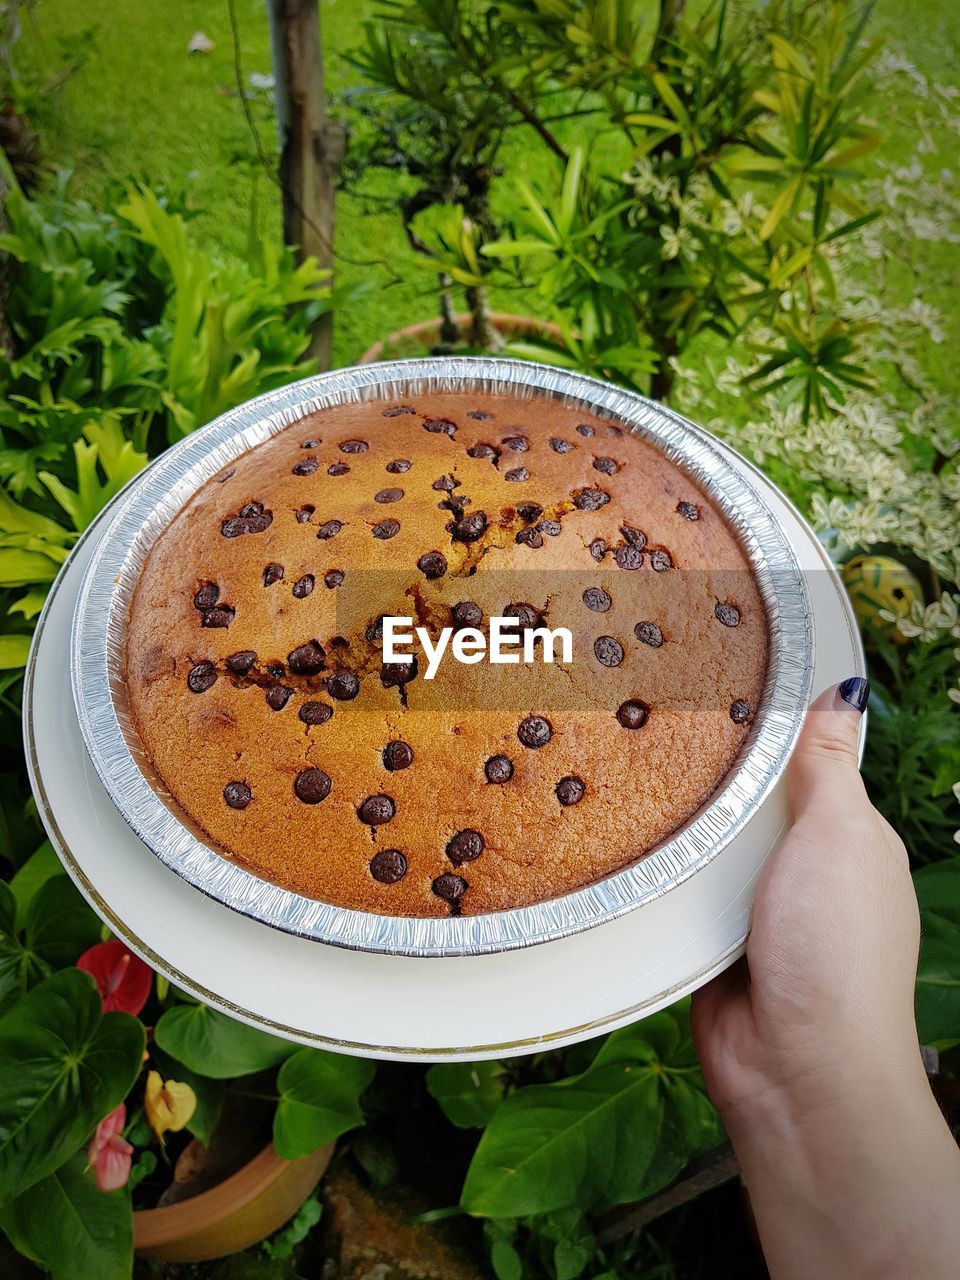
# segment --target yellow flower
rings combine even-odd
[[[147,1120],[162,1144],[164,1132],[179,1132],[185,1127],[194,1113],[197,1102],[195,1094],[189,1085],[173,1080],[163,1081],[159,1072],[152,1070],[148,1073],[145,1090],[144,1107]]]

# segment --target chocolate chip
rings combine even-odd
[[[488,524],[488,519],[485,512],[478,510],[464,515],[457,520],[452,527],[451,531],[454,540],[469,543],[477,541],[484,533]]]
[[[332,786],[331,778],[322,770],[318,768],[309,768],[299,773],[294,782],[294,791],[296,795],[304,804],[316,804],[322,802],[330,793]]]
[[[574,444],[560,438],[551,438],[549,442],[552,450],[559,454],[565,454],[571,451],[575,448]]]
[[[447,562],[444,556],[439,551],[431,551],[421,556],[417,562],[417,566],[424,574],[428,580],[437,580],[447,572]]]
[[[321,444],[321,440],[317,438],[313,439],[309,439],[302,442],[300,446],[301,449],[311,449],[316,448]]]
[[[663,572],[670,569],[673,565],[672,559],[667,551],[660,549],[655,549],[650,552],[650,559],[651,567],[657,572]]]
[[[649,621],[637,623],[634,629],[634,634],[639,641],[651,647],[658,648],[663,645],[663,635],[659,626]]]
[[[267,664],[266,670],[274,681],[279,681],[285,673],[285,670],[282,664]]]
[[[405,742],[401,740],[393,740],[386,745],[383,751],[382,756],[384,767],[391,772],[406,769],[413,763],[414,755],[413,749]]]
[[[632,526],[621,526],[620,533],[629,545],[639,550],[643,550],[647,543],[647,539],[644,532]]]
[[[555,537],[561,533],[561,525],[559,521],[551,519],[540,520],[536,527],[539,531],[548,536]]]
[[[431,486],[433,490],[450,493],[461,484],[451,475],[444,475],[435,480]]]
[[[324,724],[330,719],[333,713],[332,709],[328,704],[318,701],[307,701],[300,707],[299,717],[302,722],[311,726]]]
[[[695,521],[700,519],[700,508],[692,502],[680,500],[676,507],[676,511],[684,518],[691,521]]]
[[[517,510],[517,515],[526,523],[532,523],[538,520],[543,513],[543,509],[540,504],[531,502],[526,502],[518,505]]]
[[[737,699],[732,702],[730,709],[730,717],[736,725],[743,724],[751,718],[752,714],[750,707],[746,702],[740,699]]]
[[[219,598],[219,588],[217,584],[210,582],[204,582],[196,592],[194,598],[194,605],[197,610],[204,611],[213,608],[216,604]]]
[[[250,787],[241,781],[231,781],[223,788],[223,797],[227,805],[236,810],[243,810],[248,806],[252,798],[252,793]]]
[[[585,590],[582,596],[583,602],[589,610],[600,613],[608,611],[612,603],[610,595],[601,588],[592,587]]]
[[[372,531],[373,536],[380,540],[388,540],[394,537],[400,530],[400,523],[394,519],[386,519],[373,526]]]
[[[415,679],[418,673],[418,662],[415,655],[402,662],[396,663],[385,663],[381,665],[380,678],[382,687],[387,688],[403,686]]]
[[[453,496],[441,501],[437,505],[438,509],[450,511],[459,519],[461,517],[464,507],[469,504],[470,500],[465,494],[460,496]]]
[[[443,419],[428,419],[423,422],[424,429],[429,432],[444,434],[451,438],[455,435],[456,429],[456,424],[449,420]]]
[[[541,716],[533,715],[522,720],[517,731],[520,742],[526,747],[533,749],[541,748],[549,742],[552,736],[552,727],[549,720]]]
[[[277,684],[270,687],[267,691],[265,696],[267,704],[275,711],[279,711],[283,709],[289,700],[293,693],[293,689],[287,686],[281,684]]]
[[[388,463],[385,468],[388,473],[395,474],[402,474],[408,472],[411,468],[412,464],[410,460],[404,459],[395,459]]]
[[[217,476],[217,483],[223,484],[235,475],[237,469],[231,468]]]
[[[367,451],[369,447],[367,441],[356,439],[351,439],[340,443],[339,447],[340,451],[346,454],[359,454]]]
[[[313,591],[315,583],[314,575],[310,574],[306,574],[293,585],[292,593],[295,598],[301,599],[306,597]]]
[[[625,728],[631,730],[640,729],[646,723],[649,713],[649,708],[643,703],[638,700],[628,700],[621,704],[616,714],[619,723]]]
[[[509,604],[504,610],[503,617],[516,619],[518,625],[517,629],[527,630],[536,627],[540,620],[540,614],[532,605],[523,602]]]
[[[375,643],[382,640],[383,636],[383,615],[380,615],[369,623],[365,630],[365,637],[368,643]]]
[[[453,865],[458,867],[464,863],[475,860],[483,851],[485,842],[483,836],[477,831],[469,828],[457,832],[446,845],[446,853]]]
[[[401,405],[382,410],[382,416],[387,417],[393,417],[415,413],[414,407],[406,405]]]
[[[275,562],[271,562],[264,567],[262,578],[264,587],[269,586],[283,579],[284,575],[284,570],[283,566]]]
[[[735,627],[739,625],[741,618],[740,610],[735,606],[726,602],[721,602],[716,604],[715,609],[715,615],[720,622],[725,626],[730,627]]]
[[[612,636],[601,636],[595,641],[594,652],[597,659],[603,666],[610,668],[617,667],[623,662],[624,652],[622,645]]]
[[[468,456],[475,459],[485,459],[490,460],[496,465],[500,457],[500,451],[491,445],[486,443],[478,443],[467,450]]]
[[[533,527],[519,531],[515,536],[515,542],[536,549],[543,546],[543,534]]]
[[[602,561],[607,552],[607,545],[603,539],[597,538],[592,541],[589,545],[589,550],[593,559],[598,562]]]
[[[335,463],[327,468],[327,474],[332,477],[337,477],[349,473],[350,469],[349,465],[345,463]]]
[[[555,789],[558,800],[562,806],[570,806],[578,804],[582,799],[585,793],[585,783],[578,777],[570,774],[559,781]]]
[[[445,873],[432,881],[432,890],[435,895],[450,903],[457,903],[469,886],[468,882],[463,878],[452,873]]]
[[[314,474],[318,467],[318,461],[314,458],[310,458],[298,462],[292,469],[292,474],[299,476],[308,476]]]
[[[227,657],[226,664],[229,670],[236,675],[245,676],[250,670],[256,661],[257,655],[255,651],[239,651]]]
[[[345,574],[343,570],[337,569],[332,569],[327,571],[324,577],[324,584],[329,589],[334,589],[340,586],[344,580]]]
[[[581,436],[589,438],[595,434],[594,428],[588,424],[581,423],[576,426],[576,430]]]
[[[380,825],[390,821],[396,814],[396,805],[392,798],[383,794],[377,794],[366,798],[358,808],[358,816],[365,824],[373,826]]]
[[[270,525],[273,519],[272,512],[265,511],[263,503],[257,502],[252,502],[244,505],[237,516],[228,517],[221,525],[221,534],[226,537],[231,538],[247,534],[254,534],[264,532]]]
[[[482,411],[468,411],[467,417],[478,420],[486,420],[492,417],[490,413]]]
[[[529,479],[529,470],[525,467],[519,467],[506,472],[503,478],[509,482],[524,482]]]
[[[217,681],[217,673],[213,663],[206,661],[201,661],[192,668],[187,677],[188,688],[194,693],[200,693],[208,690]]]
[[[593,468],[606,475],[612,475],[617,473],[619,469],[619,464],[613,459],[609,457],[599,457],[594,459]]]
[[[506,755],[499,754],[491,757],[485,762],[484,771],[488,782],[494,784],[502,784],[507,782],[512,778],[514,770],[513,764]]]
[[[311,504],[305,504],[295,512],[295,518],[298,523],[308,523],[315,511],[315,506]]]
[[[308,676],[318,674],[325,666],[325,654],[323,649],[316,640],[310,640],[288,654],[288,662],[289,670],[294,674]]]
[[[203,613],[200,625],[205,628],[228,628],[235,616],[235,611],[231,606],[226,605],[211,609]]]
[[[609,494],[602,490],[589,488],[577,491],[573,496],[574,505],[580,510],[587,511],[595,511],[610,501]]]
[[[341,530],[343,526],[341,520],[333,519],[325,522],[318,528],[317,537],[320,540],[328,540],[336,536]]]
[[[403,878],[407,870],[407,860],[403,853],[395,849],[380,850],[371,860],[369,865],[370,873],[375,880],[384,884],[394,884]]]
[[[527,437],[520,435],[504,438],[501,443],[509,449],[516,452],[524,452],[529,450],[529,442]]]
[[[388,488],[380,491],[375,495],[374,501],[379,504],[390,504],[401,500],[404,496],[404,490],[397,488]]]
[[[478,628],[482,620],[482,611],[478,605],[471,601],[459,602],[451,608],[452,623],[457,630],[469,627]]]
[[[621,569],[630,571],[639,569],[643,563],[643,553],[636,547],[628,544],[617,548],[614,553],[614,558],[617,564]]]
[[[353,671],[341,670],[331,675],[327,682],[326,689],[329,695],[339,700],[345,701],[354,699],[359,694],[360,682],[358,677]]]

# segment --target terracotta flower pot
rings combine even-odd
[[[134,1246],[140,1255],[170,1262],[197,1262],[222,1257],[255,1245],[287,1222],[314,1190],[329,1165],[334,1149],[332,1144],[293,1162],[280,1158],[270,1143],[245,1166],[216,1186],[193,1197],[167,1206],[133,1212]]]
[[[399,358],[423,348],[428,349],[437,342],[441,322],[440,317],[408,326],[389,335],[383,340],[374,344],[358,358],[357,364],[369,363],[386,358]],[[562,341],[561,331],[556,324],[524,316],[495,312],[490,315],[491,324],[506,338],[528,337],[545,338],[558,343]],[[462,339],[469,333],[472,317],[468,312],[454,317]]]

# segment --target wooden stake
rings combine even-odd
[[[341,123],[328,119],[326,111],[322,39],[317,0],[267,0],[275,82],[275,99],[279,139],[284,241],[296,248],[300,260],[311,256],[332,272],[334,256],[336,178],[345,153],[346,135]],[[315,323],[310,350],[321,370],[330,369],[332,356],[333,313],[328,311]]]

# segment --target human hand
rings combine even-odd
[[[755,1101],[762,1092],[810,1094],[811,1103],[838,1086],[869,1057],[881,1055],[914,1075],[920,1066],[914,1019],[914,987],[919,941],[919,916],[904,844],[868,799],[858,768],[857,736],[866,693],[865,680],[844,683],[851,703],[835,687],[826,691],[810,709],[786,778],[793,825],[763,870],[756,891],[746,958],[696,994],[693,1004],[694,1033],[709,1091],[722,1113]]]
[[[920,918],[903,843],[870,803],[858,771],[857,734],[867,690],[865,681],[855,678],[827,691],[812,705],[786,779],[794,823],[763,869],[757,887],[746,957],[693,996],[692,1025],[706,1083],[730,1133],[752,1202],[768,1266],[775,1280],[910,1278],[945,1280],[955,1275],[960,1248],[960,1154],[933,1098],[922,1067],[913,1010]]]

